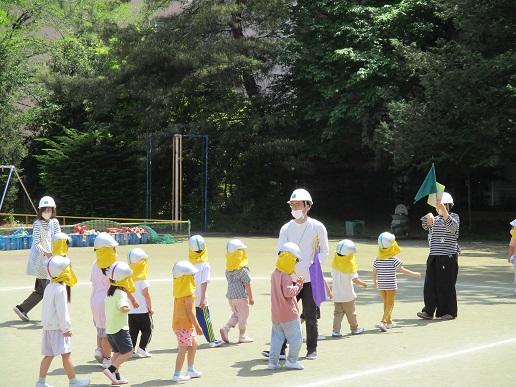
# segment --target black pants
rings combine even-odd
[[[152,334],[152,322],[151,317],[149,313],[142,313],[140,314],[129,314],[128,317],[129,327],[129,331],[131,338],[132,344],[134,349],[137,349],[137,342],[138,334],[141,332],[139,347],[144,351],[150,341]]]
[[[303,288],[297,296],[297,301],[302,300],[302,313],[306,326],[306,337],[307,353],[315,352],[317,348],[318,330],[318,324],[317,320],[319,317],[319,309],[315,303],[312,292],[311,283],[308,282],[303,285]],[[287,342],[285,339],[281,352],[281,353],[285,353]]]
[[[440,317],[449,313],[452,317],[457,317],[457,301],[455,285],[458,273],[458,263],[457,254],[451,255],[430,255],[428,258],[424,286],[424,307],[422,311],[432,316]]]
[[[32,309],[43,299],[44,291],[50,280],[44,279],[36,279],[33,292],[18,306],[23,312],[27,314]]]

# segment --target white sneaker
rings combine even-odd
[[[127,384],[129,383],[127,379],[126,379],[121,376],[120,375],[120,379],[117,379],[116,383],[112,383],[112,385],[120,385]]]
[[[389,324],[387,324],[385,325],[387,329],[390,329],[398,327],[396,326],[398,325],[394,322],[393,322]]]
[[[208,344],[210,348],[213,348],[221,346],[224,342],[224,341],[218,339],[214,341],[209,343]]]
[[[280,369],[281,368],[279,364],[268,363],[267,369],[272,370]]]
[[[87,386],[90,384],[90,380],[88,379],[76,379],[74,383],[70,382],[69,385],[70,387],[74,386],[75,387],[82,387]]]
[[[188,371],[187,374],[189,377],[190,378],[200,378],[202,376],[202,372],[195,370],[191,371]]]
[[[150,353],[143,349],[139,347],[134,353],[133,357],[145,358],[152,357],[152,355]],[[137,356],[134,356],[135,355]]]
[[[387,332],[387,326],[382,322],[380,322],[380,323],[376,325],[382,332]]]
[[[179,375],[175,375],[172,377],[172,381],[177,383],[190,380],[190,376],[186,375],[181,375],[181,374]]]
[[[54,387],[46,383],[43,383],[37,382],[35,386],[36,387]]]
[[[334,337],[342,337],[343,335],[339,332],[332,332],[331,336]]]
[[[363,333],[365,329],[360,327],[356,329],[351,331],[351,334],[354,335],[359,335]]]
[[[317,359],[317,352],[315,351],[310,353],[309,352],[306,356],[306,359],[313,360]]]
[[[104,358],[102,362],[102,367],[105,369],[109,368],[112,364],[112,360],[109,358]]]
[[[239,343],[250,343],[254,341],[254,339],[253,338],[246,335],[244,335],[239,337]]]
[[[304,368],[304,366],[298,362],[289,362],[288,359],[285,363],[285,368],[300,370],[303,370]]]
[[[327,337],[323,335],[318,335],[318,341],[325,340],[326,340]]]
[[[113,385],[117,385],[117,380],[115,374],[108,369],[104,369],[103,374],[111,381]]]
[[[97,362],[102,363],[102,362],[104,358],[102,350],[100,347],[95,348],[94,357],[97,361]]]

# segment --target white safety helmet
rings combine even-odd
[[[49,196],[45,196],[40,199],[38,207],[40,209],[46,207],[51,207],[56,208],[56,204],[53,198]]]
[[[57,255],[58,256],[53,256],[48,259],[47,262],[47,271],[50,277],[53,278],[57,277],[65,270],[67,266],[69,266],[71,262],[69,258],[63,256]]]
[[[279,251],[282,252],[289,252],[299,259],[301,259],[301,251],[299,247],[296,243],[290,242],[285,242],[281,247]]]
[[[204,238],[200,235],[194,235],[189,238],[188,244],[189,242],[189,249],[193,251],[201,251],[205,249],[206,247]]]
[[[119,246],[118,242],[116,242],[114,238],[108,233],[104,232],[100,232],[96,237],[94,241],[94,249],[96,250],[105,247],[114,247]]]
[[[510,225],[514,227],[515,225],[516,227],[516,219],[514,219],[514,220],[510,222]]]
[[[313,203],[312,198],[308,191],[304,189],[300,188],[293,191],[288,202],[286,202],[290,204],[291,201],[307,201],[311,206]]]
[[[336,248],[336,252],[341,255],[345,256],[356,253],[356,246],[354,242],[348,239],[344,239],[344,240],[339,241]]]
[[[180,261],[178,261],[173,267],[172,271],[174,279],[175,278],[179,278],[186,275],[192,275],[197,274],[198,270],[191,262],[184,260]]]
[[[227,253],[232,253],[240,249],[246,249],[247,247],[241,240],[237,239],[232,239],[228,241],[226,248]]]
[[[140,248],[134,248],[128,252],[128,260],[129,264],[135,263],[140,261],[144,259],[148,259],[148,256],[144,250]]]
[[[379,235],[378,239],[378,243],[379,247],[385,249],[391,247],[391,246],[395,240],[395,235],[389,232],[383,232]]]
[[[452,196],[447,192],[443,192],[441,200],[442,205],[443,204],[452,204],[453,206],[454,202]]]
[[[52,240],[54,242],[60,240],[68,240],[70,243],[70,238],[68,234],[61,232],[60,232],[53,235]]]
[[[132,275],[133,273],[132,269],[131,269],[127,263],[119,261],[116,261],[107,269],[106,274],[110,280],[115,281],[119,281],[124,279]]]

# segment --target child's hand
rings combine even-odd
[[[148,311],[151,316],[154,315],[154,311],[153,308],[148,308]]]
[[[253,298],[249,298],[248,301],[249,305],[254,305],[254,299]]]
[[[201,326],[200,328],[200,325],[197,325],[195,328],[196,332],[196,334],[200,336],[204,334],[203,333]]]
[[[200,299],[199,308],[203,309],[206,305],[206,303],[205,299],[202,299],[201,301]]]
[[[138,308],[140,306],[136,299],[137,298],[132,298],[134,299],[130,300],[132,305],[134,309]]]
[[[329,300],[333,299],[333,294],[330,290],[328,293],[328,299],[331,299]]]
[[[63,333],[64,338],[65,337],[71,337],[72,335],[72,331],[69,330]]]
[[[428,213],[425,217],[426,217],[426,223],[429,225],[433,225],[435,219],[433,214],[432,213]]]
[[[421,278],[421,273],[419,272],[414,272],[414,276],[418,278]]]
[[[361,284],[362,289],[363,288],[367,288],[368,287],[367,283],[363,282],[363,284]]]

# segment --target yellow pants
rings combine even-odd
[[[384,303],[384,312],[382,320],[383,323],[388,324],[392,324],[392,313],[394,306],[395,298],[396,294],[396,290],[380,290],[380,295],[382,296]]]

